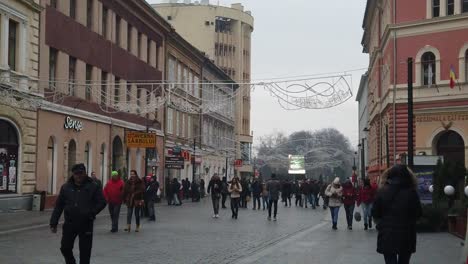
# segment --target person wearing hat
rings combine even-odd
[[[73,249],[75,238],[79,236],[80,263],[90,263],[93,234],[93,226],[96,215],[100,213],[105,207],[106,203],[101,190],[95,182],[91,178],[87,176],[84,164],[77,164],[72,167],[72,177],[62,186],[53,211],[50,221],[50,228],[52,233],[56,233],[59,220],[63,211],[65,220],[63,226],[61,245],[60,249],[64,257],[66,263],[76,263],[73,253]]]
[[[328,185],[328,186],[325,192],[325,195],[329,197],[329,202],[328,206],[329,206],[331,212],[332,222],[333,226],[332,227],[333,230],[337,230],[337,226],[338,216],[339,210],[342,204],[342,195],[343,189],[340,183],[340,181],[339,177],[336,177],[332,183],[332,184]]]
[[[108,204],[109,213],[111,218],[112,225],[111,232],[113,233],[118,232],[118,224],[120,212],[122,201],[123,190],[124,184],[123,180],[120,177],[118,171],[112,171],[111,176],[111,180],[109,180],[103,190],[104,196]]]

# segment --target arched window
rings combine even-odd
[[[18,132],[16,128],[9,122],[5,120],[0,120],[0,187],[0,193],[13,193],[17,192],[17,179],[18,157],[19,145],[18,136]]]
[[[431,52],[427,52],[422,55],[422,57],[421,61],[423,76],[423,85],[426,85],[430,86],[436,84],[436,73],[437,69],[436,68],[436,64],[435,55]]]
[[[122,141],[119,136],[116,136],[113,141],[112,150],[112,169],[115,170],[121,170],[124,164],[123,163],[123,148]]]
[[[47,167],[48,171],[47,178],[47,193],[50,194],[55,194],[56,192],[56,187],[55,189],[56,183],[56,152],[55,141],[53,137],[50,137],[48,142],[47,151]]]
[[[72,174],[72,170],[71,172],[72,167],[76,164],[76,143],[73,139],[69,142],[68,147],[68,172],[71,177]]]
[[[106,171],[106,162],[107,158],[106,151],[106,146],[104,142],[101,146],[100,153],[100,176],[101,180],[103,183],[107,181],[103,180],[105,179]]]
[[[92,171],[92,158],[91,143],[89,142],[87,142],[85,146],[84,157],[86,159],[84,159],[87,170],[89,173],[89,175]]]

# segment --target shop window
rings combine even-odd
[[[48,175],[47,180],[48,178],[47,187],[47,193],[52,195],[56,193],[55,187],[56,181],[56,145],[54,137],[50,137],[48,142],[47,151],[48,156],[47,157],[47,161]]]
[[[18,134],[16,128],[10,123],[5,120],[0,120],[0,185],[0,193],[17,193],[17,178],[18,156],[19,145],[18,138]]]
[[[12,20],[9,20],[8,45],[8,64],[10,68],[10,70],[16,71],[17,48],[17,31],[18,23]]]
[[[68,147],[68,175],[71,176],[72,174],[72,170],[71,172],[72,167],[76,164],[76,143],[73,139],[69,142]]]
[[[106,163],[107,158],[106,151],[106,146],[104,142],[102,145],[101,143],[100,154],[100,176],[101,180],[103,183],[107,181],[105,181],[106,170],[106,166],[107,162]]]
[[[427,52],[422,55],[422,57],[421,61],[423,76],[423,84],[426,85],[430,86],[436,84],[436,70],[435,55],[431,52]]]

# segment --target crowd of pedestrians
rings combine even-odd
[[[320,198],[322,198],[322,208],[330,210],[333,231],[338,229],[339,209],[344,206],[348,231],[353,229],[353,218],[359,221],[357,212],[362,212],[364,230],[372,229],[373,219],[377,219],[378,240],[377,251],[384,255],[386,264],[408,263],[416,248],[416,239],[415,222],[421,215],[421,205],[416,189],[416,179],[411,171],[405,166],[397,165],[386,171],[381,178],[380,188],[365,178],[360,185],[347,178],[343,184],[337,176],[330,184],[310,179],[292,182],[288,180],[280,181],[273,173],[270,180],[263,182],[256,178],[252,181],[235,177],[229,182],[226,177],[220,178],[217,173],[212,176],[206,189],[204,180],[190,182],[189,179],[183,179],[180,184],[177,178],[167,181],[166,194],[168,205],[181,206],[183,200],[192,199],[192,202],[197,202],[205,196],[205,192],[210,195],[213,208],[213,218],[219,218],[220,206],[225,210],[228,197],[230,197],[230,205],[233,219],[239,219],[239,208],[246,208],[251,200],[253,210],[268,210],[267,219],[277,221],[279,198],[286,208],[292,206],[291,200],[294,194],[295,206],[315,209],[320,208]],[[111,221],[111,234],[119,231],[119,217],[122,203],[127,206],[127,221],[124,230],[129,233],[132,229],[132,221],[135,216],[135,233],[141,230],[141,216],[147,216],[149,221],[156,221],[154,205],[161,197],[160,185],[155,176],[151,175],[141,178],[135,170],[130,171],[130,177],[124,182],[117,171],[112,171],[110,179],[104,186],[93,171],[88,178],[84,164],[78,164],[72,167],[72,176],[61,188],[50,222],[51,232],[56,233],[59,219],[63,211],[65,218],[60,249],[67,263],[76,263],[73,254],[73,246],[75,239],[79,237],[80,263],[88,263],[91,255],[94,219],[107,204]]]

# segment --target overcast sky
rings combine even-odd
[[[365,8],[365,0],[330,0],[326,1],[312,0],[211,0],[210,4],[228,5],[239,2],[243,4],[246,10],[251,10],[255,20],[254,31],[252,37],[252,80],[345,71],[355,69],[368,67],[368,56],[362,53],[361,41],[362,37],[362,21]],[[314,130],[330,127],[336,128],[348,137],[355,148],[358,143],[358,121],[357,104],[355,96],[359,86],[360,76],[366,71],[353,72],[352,79],[353,98],[344,104],[331,109],[321,110],[312,110],[290,111],[283,110],[273,98],[262,89],[256,89],[252,94],[251,127],[255,138],[277,131],[281,131],[287,134],[300,130]],[[161,1],[155,0],[149,0],[150,3],[156,3]]]

